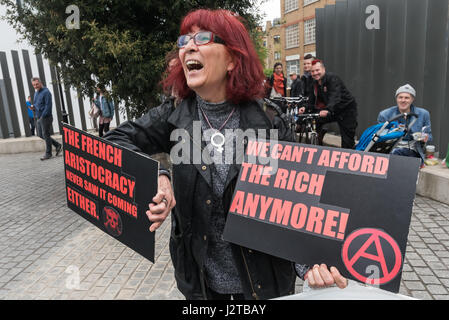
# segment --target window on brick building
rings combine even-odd
[[[318,0],[304,0],[304,6],[306,6],[315,2],[320,1]]]
[[[287,49],[300,46],[299,45],[299,26],[297,23],[286,28],[286,49]]]
[[[285,13],[298,9],[298,0],[285,0],[285,9],[284,11]]]
[[[316,21],[314,17],[313,19],[307,20],[305,21],[304,26],[304,43],[305,45],[315,43],[315,33]]]

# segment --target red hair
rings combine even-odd
[[[233,60],[235,67],[227,76],[227,85],[226,92],[227,100],[235,104],[263,97],[264,93],[263,83],[265,78],[262,66],[251,39],[242,21],[242,18],[227,10],[216,10],[201,9],[190,12],[183,20],[180,29],[180,34],[186,34],[190,32],[194,26],[207,31],[211,31],[225,41],[228,50]],[[167,77],[162,83],[164,88],[172,87],[176,88],[177,93],[181,99],[193,95],[193,91],[188,87],[182,66],[179,62],[171,71]]]

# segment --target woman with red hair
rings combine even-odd
[[[194,11],[185,17],[182,23],[180,33],[185,36],[195,28],[199,30],[206,30],[210,32],[220,39],[225,44],[224,48],[227,53],[232,59],[232,64],[227,71],[226,80],[226,96],[231,102],[236,104],[262,98],[264,94],[263,82],[265,77],[263,73],[263,69],[252,42],[245,27],[237,15],[225,10],[218,10],[214,11],[202,9]],[[177,88],[179,97],[183,99],[195,95],[194,88],[190,87],[187,82],[189,78],[184,72],[183,67],[180,63],[169,75],[163,82],[164,87],[168,87],[173,86]],[[210,67],[208,71],[214,71]],[[183,38],[185,42],[188,39]]]
[[[178,287],[187,299],[266,299],[293,294],[296,275],[292,262],[226,242],[222,237],[225,222],[241,166],[236,154],[238,137],[222,133],[240,129],[272,130],[273,125],[257,101],[264,94],[262,66],[246,29],[238,16],[226,10],[209,10],[201,9],[190,13],[183,19],[178,40],[179,60],[173,65],[167,77],[163,82],[165,88],[175,88],[180,103],[176,108],[170,99],[133,122],[127,122],[106,135],[107,139],[137,152],[152,154],[164,152],[171,155],[173,166],[172,176],[165,168],[160,170],[158,193],[154,196],[146,214],[152,223],[150,231],[156,230],[172,210],[171,223],[170,251]],[[202,133],[200,139],[195,139],[198,131]],[[302,277],[308,269],[302,268]],[[280,136],[281,141],[287,137]]]

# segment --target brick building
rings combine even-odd
[[[283,30],[281,27],[281,23],[280,17],[271,21],[267,21],[266,24],[265,34],[264,45],[267,49],[267,54],[266,61],[264,61],[265,69],[272,69],[276,62],[282,62],[282,58],[281,54],[282,50],[282,46],[281,41]]]
[[[266,64],[266,68],[272,68],[275,62],[282,62],[284,67],[284,71],[286,75],[293,71],[299,74],[303,74],[302,60],[305,55],[309,53],[315,55],[316,51],[315,36],[315,8],[322,8],[326,5],[331,4],[335,4],[335,0],[280,0],[281,16],[278,24],[269,22],[266,25],[266,39],[268,54]]]

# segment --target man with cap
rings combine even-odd
[[[299,79],[295,71],[291,71],[293,72],[290,72],[290,80],[292,81],[291,85],[291,89],[290,96],[293,97],[298,97],[301,95],[302,91],[302,83],[300,77]]]
[[[411,127],[408,133],[396,147],[392,150],[391,154],[421,158],[423,163],[425,159],[424,144],[432,140],[430,114],[426,109],[417,107],[413,104],[416,96],[416,91],[409,83],[400,87],[396,92],[396,106],[388,108],[380,112],[378,116],[378,122],[381,123],[385,122],[400,114],[413,113],[418,115],[416,122]],[[401,118],[398,120],[400,124],[405,124],[405,120]],[[418,135],[413,135],[418,132]],[[424,133],[420,136],[419,133]]]

